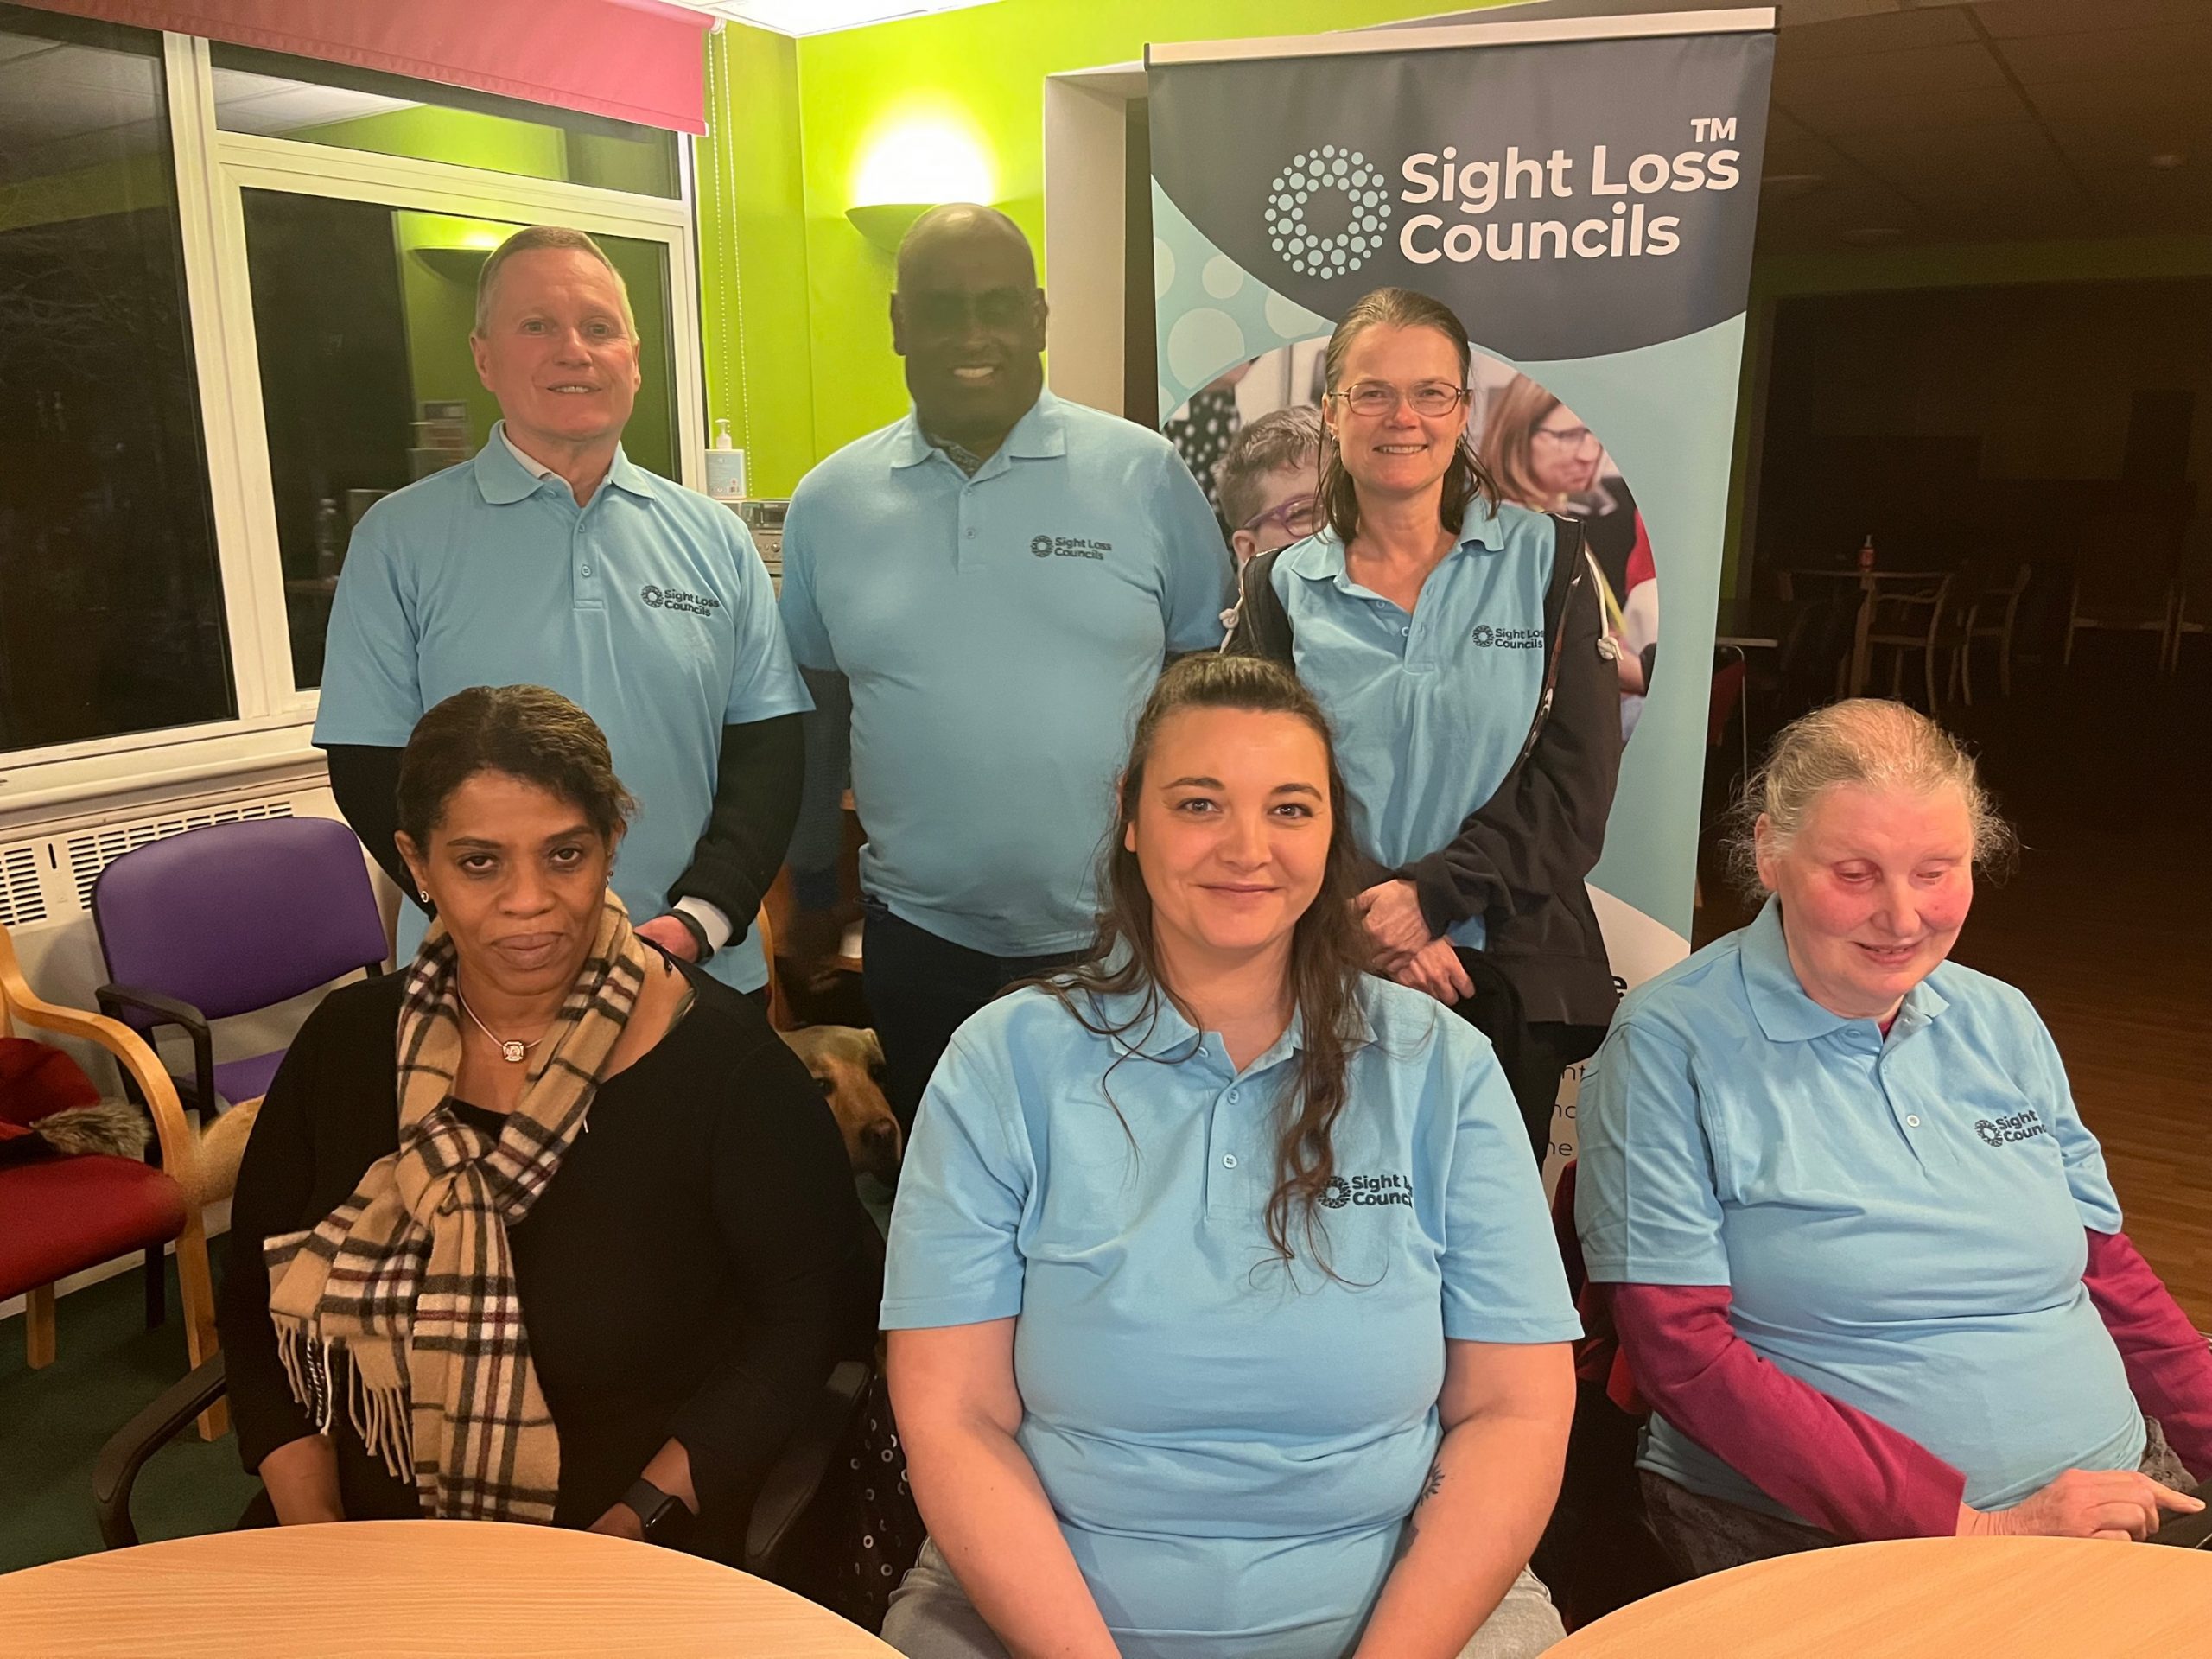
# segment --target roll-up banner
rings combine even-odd
[[[1625,753],[1603,858],[1589,879],[1618,979],[1632,987],[1688,951],[1700,801],[1714,685],[1714,620],[1773,48],[1771,10],[1752,10],[1155,47],[1147,58],[1158,367],[1163,426],[1211,490],[1213,467],[1239,427],[1276,408],[1319,401],[1322,347],[1337,319],[1374,288],[1414,288],[1451,306],[1475,343],[1469,434],[1509,500],[1583,518],[1621,657],[1650,676],[1622,675]],[[1554,1134],[1555,1153],[1573,1155],[1572,1075]]]

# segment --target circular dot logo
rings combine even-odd
[[[1332,143],[1299,153],[1271,182],[1264,209],[1271,245],[1294,271],[1325,281],[1356,271],[1382,248],[1392,211],[1385,178],[1360,152]]]
[[[641,597],[647,607],[656,608],[663,607],[664,597],[663,591],[655,585],[647,584],[641,591]]]
[[[1478,624],[1473,628],[1471,635],[1471,644],[1477,647],[1489,646],[1493,643],[1494,634],[1491,625]]]
[[[1318,1202],[1324,1207],[1332,1210],[1344,1208],[1350,1201],[1351,1192],[1349,1183],[1341,1176],[1332,1176],[1325,1187],[1319,1196]]]
[[[1044,558],[1052,555],[1053,542],[1051,537],[1040,534],[1033,537],[1030,547],[1033,556],[1038,558]]]

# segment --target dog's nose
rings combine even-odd
[[[859,1138],[861,1161],[868,1171],[887,1180],[894,1176],[900,1165],[903,1149],[898,1123],[892,1118],[880,1118],[871,1121],[860,1130]]]

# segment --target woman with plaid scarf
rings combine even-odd
[[[406,971],[334,991],[307,1020],[268,1092],[237,1186],[221,1321],[241,1452],[281,1523],[425,1516],[563,1524],[734,1555],[757,1484],[837,1357],[867,1347],[873,1271],[841,1141],[817,1087],[751,1002],[640,939],[607,880],[632,805],[598,727],[564,697],[535,686],[464,690],[427,713],[407,745],[398,787],[399,844],[435,922]]]

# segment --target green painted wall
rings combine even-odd
[[[804,179],[800,161],[802,122],[798,41],[762,30],[732,23],[709,39],[708,63],[709,135],[696,147],[696,161],[708,435],[716,417],[728,417],[734,443],[747,451],[749,486],[756,495],[785,496],[818,457]]]

